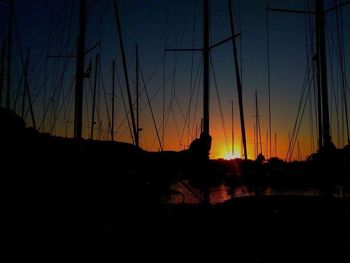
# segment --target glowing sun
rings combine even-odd
[[[231,160],[237,158],[241,158],[241,154],[240,153],[235,151],[232,155],[232,153],[228,153],[224,155],[224,159],[227,160]]]

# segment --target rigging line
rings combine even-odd
[[[312,94],[310,91],[309,100],[309,118],[310,138],[310,152],[313,153],[314,151],[314,133],[313,120],[312,101]],[[306,55],[307,61],[310,61],[310,57],[309,46],[312,38],[309,38],[308,31],[308,21],[311,19],[307,16],[304,16],[304,22],[305,28],[304,26],[305,34],[305,39]],[[307,8],[307,3],[305,3],[305,8]],[[312,78],[314,78],[314,75],[312,75]],[[309,84],[312,85],[313,83]]]
[[[300,99],[297,112],[297,117],[296,117],[294,125],[290,143],[289,142],[287,153],[286,162],[288,159],[289,161],[291,157],[290,153],[292,149],[292,145],[294,140],[297,127],[298,123],[300,120],[300,114],[305,93],[306,89],[307,81],[309,74],[311,62],[310,65],[307,65],[307,69],[306,70],[302,87],[302,90]]]
[[[67,90],[62,103],[59,108],[52,125],[49,132],[50,132],[50,134],[52,133],[58,120],[60,113],[66,101],[67,101],[68,95],[70,95],[73,89],[72,89],[74,81],[72,81],[71,84]]]
[[[311,61],[307,61],[311,64],[306,65],[306,68],[304,77],[302,86],[302,90],[300,99],[298,108],[298,112],[296,120],[297,121],[299,117],[300,109],[302,101],[305,95],[306,90],[305,90],[310,77],[310,72],[312,67],[312,63]],[[293,137],[294,132],[293,130],[292,139]]]
[[[41,87],[37,89],[35,95],[33,97],[33,103],[38,99],[39,95],[40,94],[42,90],[46,88],[46,82],[50,77],[50,75],[54,74],[53,72],[56,68],[56,71],[59,63],[57,59],[53,65],[50,70],[49,72],[46,72],[46,76],[43,82],[44,83],[40,85]],[[64,63],[64,67],[68,67],[68,66],[70,63],[68,60],[65,65]],[[74,49],[73,47],[72,51]],[[54,82],[53,79],[52,82]],[[54,86],[53,84],[52,86]]]
[[[339,109],[339,104],[335,89],[335,84],[333,67],[333,63],[334,61],[330,50],[329,49],[327,53],[330,65],[329,69],[330,73],[331,81],[330,79],[331,93],[331,103],[334,99],[336,119],[337,128],[337,132],[338,146],[340,146],[340,141],[339,143],[340,136],[340,132],[339,128],[340,128],[339,116],[339,112],[338,107]],[[327,34],[327,43],[329,47],[331,46],[330,39],[331,38],[334,40],[332,36],[329,34]],[[333,116],[332,111],[333,108],[331,104],[331,109],[330,115],[331,117]],[[333,47],[336,49],[334,41],[333,42],[332,40]]]
[[[67,92],[68,93],[70,93],[65,96],[65,97],[62,104],[63,112],[63,116],[62,120],[63,122],[60,126],[61,129],[59,130],[58,135],[60,135],[64,132],[62,130],[63,128],[67,129],[67,120],[68,122],[66,111],[67,113],[67,107],[63,106],[66,104],[64,103],[69,101],[68,98],[71,97],[71,92],[73,91],[72,86],[73,88],[73,81],[70,87]]]
[[[317,91],[317,85],[316,76],[317,72],[316,63],[314,62],[312,66],[313,67],[312,71],[313,87],[313,114],[315,117],[315,129],[316,137],[315,135],[313,136],[317,139],[316,144],[318,144],[318,139],[319,135],[320,135],[317,127],[319,127],[319,121],[318,111],[318,107],[317,96],[318,98]],[[310,41],[310,45],[309,50],[310,48],[310,53],[314,55],[315,53],[315,48],[312,40],[314,39],[314,35],[315,35],[313,23],[311,16],[307,16],[308,20],[309,37]],[[309,0],[306,2],[307,6],[307,11],[311,12],[311,1]],[[314,140],[314,147],[315,145],[315,138]]]
[[[202,68],[204,65],[204,61],[201,65],[200,69],[202,69],[199,72],[199,78],[197,92],[196,100],[195,104],[195,108],[193,116],[193,120],[195,120],[197,115],[198,104],[200,92],[200,86],[203,72]],[[193,138],[194,136],[196,139],[197,135],[196,133],[195,135],[195,125],[196,127],[195,121],[193,122],[192,133],[194,133],[194,134]],[[203,59],[202,60],[203,62]]]
[[[169,5],[169,1],[167,1],[166,8],[166,16],[165,21],[166,19],[165,28],[165,36],[164,40],[163,53],[164,59],[163,64],[162,89],[163,93],[162,91],[162,140],[164,146],[164,130],[165,112],[165,87],[166,69],[166,51],[165,51],[167,44],[167,39],[168,21]],[[152,145],[153,147],[153,144]]]
[[[237,28],[238,28],[240,32],[241,30],[241,18],[240,11],[241,13],[240,6],[240,1],[238,0],[236,1],[232,1],[232,7],[234,8],[232,8],[234,16],[236,19],[235,23],[237,23]],[[235,6],[235,2],[237,3],[237,6]]]
[[[162,89],[162,86],[160,86],[154,93],[150,98],[151,103]],[[141,106],[141,111],[143,111],[147,108],[148,104],[146,102],[145,104],[142,108]],[[166,78],[166,83],[168,83],[171,79],[172,76],[168,76],[167,80]],[[121,120],[121,124],[123,124],[125,121],[126,117],[125,117]],[[143,93],[142,92],[144,91],[141,91],[140,93],[140,97]],[[146,86],[148,86],[147,83],[146,81]]]
[[[300,118],[299,121],[298,127],[295,135],[294,136],[293,148],[292,149],[290,158],[292,157],[297,141],[299,133],[303,118],[306,107],[307,102],[309,98],[310,94],[311,87],[313,82],[314,82],[314,75],[312,74],[308,79],[306,83],[305,82],[305,87],[307,90],[306,96],[303,103],[304,104],[303,107],[302,113]]]
[[[167,52],[164,52],[157,64],[150,75],[147,81],[146,80],[146,85],[148,86],[150,81],[152,80],[155,75],[155,74],[157,71],[162,62],[165,60],[166,56],[165,53]]]
[[[167,2],[166,24],[166,26],[165,31],[166,29],[165,36],[164,49],[163,56],[164,54],[163,74],[163,92],[162,96],[163,102],[162,113],[163,119],[162,136],[163,146],[164,148],[165,140],[165,132],[166,126],[164,126],[165,122],[165,112],[164,114],[165,106],[165,94],[166,86],[165,79],[166,65],[165,58],[166,54],[165,50],[167,46],[168,40],[169,36],[170,38],[170,33],[172,30],[173,25],[175,21],[176,15],[177,17],[177,11],[179,6],[179,2],[178,0],[176,6],[175,10],[174,15],[171,22],[170,23],[170,31],[169,28],[169,22],[168,18],[169,12],[169,2]],[[184,2],[182,8],[183,10],[184,8]],[[173,40],[170,45],[175,41]]]
[[[347,143],[350,144],[350,140],[348,110],[347,102],[346,89],[347,84],[346,79],[344,57],[343,59],[344,49],[344,38],[343,25],[342,20],[343,22],[342,13],[342,9],[338,6],[336,9],[336,22],[338,43],[339,53],[338,58],[340,65],[342,77],[342,89],[344,104],[345,122],[346,126],[347,138]]]
[[[184,134],[186,129],[186,125],[187,125],[188,131],[187,145],[189,145],[189,138],[190,136],[193,137],[191,133],[191,124],[190,120],[191,116],[191,112],[193,96],[195,91],[196,85],[198,78],[199,71],[200,71],[203,64],[203,60],[201,58],[199,66],[196,72],[194,80],[194,83],[191,84],[190,91],[190,95],[188,111],[187,110],[185,122],[184,126],[182,130],[181,141],[183,140]]]
[[[239,42],[240,56],[240,75],[241,87],[243,84],[244,77],[243,67],[243,36],[239,38]],[[241,13],[241,4],[240,0],[238,0],[238,15],[237,17],[238,21],[237,21],[239,32],[242,36],[242,30]]]
[[[166,8],[166,16],[165,21],[166,19],[165,28],[165,32],[163,56],[164,57],[163,66],[163,72],[162,95],[162,141],[164,148],[165,146],[165,103],[166,83],[165,81],[166,77],[166,51],[165,51],[167,46],[168,36],[169,16],[169,1],[167,1]],[[152,144],[152,148],[154,143],[154,141]]]
[[[259,111],[258,102],[256,102],[257,112],[257,127],[258,125],[257,130],[258,135],[257,138],[259,135],[260,145],[260,152],[262,155],[263,150],[262,152],[262,142],[261,135],[260,120]],[[259,145],[259,142],[256,143]]]
[[[190,99],[188,111],[186,115],[184,127],[182,131],[181,139],[181,143],[183,138],[185,127],[186,129],[186,123],[188,126],[188,134],[187,143],[188,142],[190,134],[190,116],[192,97],[193,97],[192,95],[194,90],[193,83],[193,65],[194,53],[192,50],[191,54],[191,58],[190,83]],[[195,19],[193,19],[192,28],[192,48],[194,47],[194,43],[195,25]],[[193,18],[195,17],[196,7],[196,3],[194,0],[193,14]],[[188,123],[187,120],[187,119],[189,119]]]
[[[107,99],[105,87],[104,82],[102,71],[102,68],[100,65],[99,69],[100,76],[100,80],[102,85],[103,95],[104,93],[105,107],[106,107],[108,123],[109,131],[112,132],[111,121],[109,110]],[[101,58],[100,60],[100,64],[101,66]]]
[[[140,63],[139,64],[139,69],[140,73],[144,88],[147,99],[151,114],[152,118],[152,119],[157,136],[160,149],[163,151],[163,147],[161,142],[160,137],[157,126],[154,115],[152,107],[148,94],[147,88],[145,83],[143,74]]]
[[[310,76],[309,71],[310,73],[311,67],[311,62],[308,68],[305,73],[304,84],[303,82],[302,88],[302,92],[299,103],[297,116],[295,121],[291,138],[288,148],[286,160],[291,160],[295,145],[297,138],[297,127],[298,125],[302,120],[301,112],[302,106],[304,102],[302,101],[306,100],[305,97],[306,88],[307,88]],[[289,157],[288,155],[289,153]]]
[[[61,75],[60,82],[60,86],[58,94],[57,102],[57,106],[55,107],[58,107],[62,96],[62,93],[65,93],[63,92],[64,90],[64,83],[65,75],[66,71],[65,73]],[[60,117],[59,116],[59,113],[58,112],[56,118]]]
[[[167,111],[166,109],[165,117],[166,115],[166,117],[164,121],[165,128],[166,127],[167,127],[170,115],[171,108],[169,104]],[[154,96],[160,91],[161,87],[156,91],[156,94],[155,92]],[[197,74],[197,77],[195,78],[198,78],[198,73],[201,71],[199,67]],[[169,76],[168,79],[166,81],[167,83],[170,79],[170,78]],[[163,122],[162,120],[161,126],[163,126]],[[153,99],[154,98],[151,98],[151,102]],[[144,108],[141,110],[144,110],[145,106]],[[157,138],[153,139],[156,140],[156,139]],[[154,144],[153,142],[152,146]],[[163,147],[164,149],[164,144]],[[194,93],[194,90],[193,91]]]
[[[160,86],[154,93],[150,98],[151,103],[162,89],[162,86]],[[141,106],[141,111],[143,111],[148,105],[146,102],[145,104],[142,108]],[[166,84],[167,83],[170,81],[171,77],[170,75],[166,80]],[[143,94],[141,90],[140,97]],[[147,81],[146,84],[146,86],[148,86],[150,85],[147,85]]]
[[[97,16],[98,16],[97,14],[95,19],[97,20],[96,25],[94,30],[90,35],[89,43],[90,42],[92,42],[98,32],[100,35],[101,31],[101,26],[107,10],[110,10],[108,9],[107,9],[110,2],[111,1],[106,1],[104,6],[102,8],[101,5],[101,1],[99,1],[99,10],[98,12],[100,13],[98,19]],[[91,7],[91,11],[89,12],[92,12],[87,15],[87,21],[89,21],[89,15],[91,15],[95,5],[97,4],[97,2],[96,0],[92,6]]]
[[[179,143],[179,151],[181,148],[180,134],[179,130],[176,117],[173,105],[171,103],[171,112],[174,120],[176,131],[178,137]]]
[[[19,34],[17,20],[16,14],[14,11],[14,19],[13,17],[15,29],[17,38],[19,51],[20,55],[21,63],[23,68],[26,72],[25,74],[29,75],[28,74],[28,67],[26,70],[25,67],[24,57],[23,55],[21,39],[20,40]],[[26,92],[29,104],[29,108],[30,110],[33,128],[36,130],[36,125],[34,113],[32,104],[31,95],[29,88],[29,82],[28,85],[24,84],[24,89],[26,89]]]
[[[212,70],[214,83],[215,85],[216,94],[219,108],[220,116],[222,124],[224,136],[226,146],[227,150],[228,153],[229,151],[229,145],[228,140],[225,123],[224,118],[221,101],[218,87],[215,70],[214,68],[213,61],[211,53],[209,54],[210,58],[210,62]]]
[[[55,125],[55,120],[57,117],[57,109],[60,99],[61,91],[63,88],[64,81],[64,77],[66,73],[67,68],[64,68],[62,73],[57,81],[57,83],[56,90],[58,94],[57,96],[56,91],[54,96],[59,98],[55,99],[53,99],[52,110],[53,108],[51,119],[51,125]],[[59,68],[57,68],[57,77],[58,79],[59,69]]]
[[[150,98],[151,103],[162,89],[162,86],[160,86],[153,94]],[[148,105],[146,102],[145,104],[142,108],[141,106],[141,111],[144,111]],[[168,76],[167,80],[166,78],[166,83],[168,83],[171,79],[172,76]],[[125,116],[120,123],[124,123],[126,118]],[[143,93],[143,92],[142,90],[140,93],[140,97]],[[146,86],[148,86],[147,81],[146,82]],[[134,102],[133,105],[134,107]]]
[[[174,99],[176,103],[179,108],[181,115],[184,121],[186,120],[186,119],[185,115],[183,111],[176,95],[175,93],[174,95]]]
[[[48,104],[45,111],[44,112],[43,117],[38,129],[40,130],[40,129],[45,121],[46,116],[54,99],[58,87],[56,86],[56,88],[54,88],[52,96],[51,96]],[[69,60],[68,62],[67,60],[63,66],[63,73],[61,74],[65,74],[66,69],[67,70],[69,64]],[[55,66],[55,68],[58,72],[58,62],[53,65],[53,69]],[[38,97],[38,96],[33,99],[33,105],[34,103]],[[54,83],[54,79],[52,79],[52,83],[53,81]],[[52,84],[52,86],[55,86],[53,83]],[[57,76],[57,71],[56,74]],[[54,69],[53,70],[54,72]]]
[[[267,53],[267,63],[268,83],[268,104],[269,124],[269,156],[271,159],[272,155],[272,129],[271,110],[271,80],[270,61],[270,49],[269,30],[269,19],[268,4],[266,7],[266,29]]]
[[[193,138],[193,134],[191,130],[191,113],[193,98],[196,88],[196,84],[199,79],[199,75],[202,70],[203,64],[204,62],[201,55],[200,63],[198,65],[197,71],[196,71],[193,83],[192,84],[190,92],[190,103],[189,108],[187,114],[188,122],[188,126],[189,132],[188,136]],[[195,123],[194,120],[193,123]]]
[[[67,34],[69,37],[67,42],[69,42],[72,36],[71,37],[72,24],[73,12],[73,8],[70,8],[71,11],[68,20],[67,18],[69,25]],[[32,67],[34,72],[37,66],[40,62],[41,55],[39,55],[36,60],[36,62],[35,60]],[[35,75],[33,71],[33,82],[34,80],[34,79],[39,78],[39,76],[42,71],[42,70],[39,66],[38,71]],[[48,46],[44,44],[42,47],[40,52],[39,53],[39,54],[43,54],[46,47],[46,52],[47,52],[49,48]],[[49,33],[50,32],[54,32],[55,30],[50,29]],[[57,28],[58,27],[58,23],[57,25],[53,28]],[[48,38],[48,42],[50,39],[50,35]],[[36,91],[37,90],[32,91],[35,93]],[[51,24],[50,27],[52,26]]]
[[[165,119],[165,94],[166,86],[165,82],[166,74],[166,50],[165,52],[166,42],[165,44],[163,53],[164,57],[163,70],[163,74],[162,93],[162,141],[164,148],[165,146],[164,142],[165,134],[165,125],[164,127]]]
[[[311,84],[307,86],[309,87],[306,95],[306,99],[305,99],[303,108],[301,116],[301,119],[298,125],[297,132],[295,137],[295,141],[293,147],[291,155],[291,157],[294,151],[295,147],[295,144],[296,146],[298,136],[302,122],[303,117],[304,115],[307,102],[310,91]]]
[[[193,138],[197,137],[197,136],[194,131],[195,127],[195,120],[197,113],[198,105],[199,93],[200,89],[200,85],[202,70],[204,62],[203,59],[203,55],[202,53],[199,66],[196,73],[193,85],[192,93],[191,97],[192,95],[191,102],[196,90],[196,83],[198,83],[197,94],[196,98],[194,111],[193,116],[193,123],[192,127],[191,136]],[[190,115],[191,113],[189,110],[188,114]],[[190,123],[189,124],[190,126]]]
[[[132,130],[131,125],[129,118],[129,116],[126,104],[124,97],[123,91],[122,90],[122,86],[117,67],[115,67],[115,71],[117,79],[119,86],[121,96],[124,108],[125,114],[126,114],[126,118],[129,130],[132,142],[133,144],[134,142],[134,138]],[[116,134],[119,129],[122,122],[119,126],[118,128],[117,126],[116,132]]]
[[[170,105],[169,105],[166,111],[165,116],[166,116],[165,123],[165,127],[167,127],[169,118],[170,117],[171,109]],[[155,138],[154,138],[152,143],[151,146],[152,148],[154,144],[157,139],[157,137],[155,134]],[[161,123],[161,127],[163,124],[164,123]],[[164,144],[163,147],[164,149]]]
[[[188,117],[187,130],[187,145],[189,145],[190,129],[190,121],[191,123],[190,115],[192,103],[192,91],[194,87],[193,84],[193,75],[194,57],[194,51],[191,52],[191,57],[190,84],[190,98],[189,102],[188,113],[186,118],[186,122]],[[193,12],[192,19],[193,17],[192,30],[192,49],[196,48],[195,47],[195,31],[196,21],[195,17],[196,11],[196,1],[193,1],[194,5],[193,8]]]
[[[66,128],[67,126],[66,131],[66,132],[65,136],[68,137],[68,131],[69,117],[70,117],[72,113],[73,105],[74,99],[73,101],[73,96],[70,96],[70,99],[66,109],[65,113],[68,119],[67,118]],[[74,81],[74,80],[75,79],[71,80]],[[73,134],[72,135],[73,137]]]
[[[166,44],[168,41],[169,36],[170,38],[170,34],[174,25],[176,17],[177,17],[177,13],[179,12],[178,9],[180,9],[179,4],[180,1],[178,0],[176,4],[176,6],[175,10],[174,15],[170,23],[170,26],[168,28],[168,35],[165,36],[166,40]],[[184,8],[186,0],[185,2],[184,0],[182,7],[182,12],[180,13],[183,13]]]
[[[317,81],[315,81],[316,79],[317,71],[315,63],[313,65],[313,78],[314,82],[313,84],[314,106],[314,107],[315,125],[317,134],[316,137],[317,139],[316,144],[318,143],[319,139],[319,135],[317,131],[319,126],[319,122],[320,120],[318,114],[318,96]]]
[[[95,109],[97,117],[98,131],[97,135],[100,140],[101,138],[101,130],[102,128],[101,123],[103,119],[101,116],[102,115],[101,110],[101,84],[100,75],[98,74],[97,84],[96,88],[97,90],[97,94],[98,98],[96,100],[96,105]]]
[[[52,133],[56,124],[57,121],[59,117],[59,115],[61,111],[61,106],[59,106],[61,94],[63,89],[64,89],[63,85],[64,81],[65,71],[61,76],[58,86],[59,87],[58,90],[57,102],[56,104],[55,113],[52,120],[52,126],[50,130],[50,133]],[[57,106],[58,108],[58,112],[56,112],[57,110]],[[63,103],[64,105],[64,100]]]
[[[165,55],[162,55],[160,59],[155,67],[152,72],[150,76],[146,82],[146,86],[149,86],[150,81],[152,80],[159,67],[165,58]],[[155,94],[152,95],[150,99],[152,101],[157,94],[160,90],[163,87],[161,86],[160,88],[156,90]],[[170,76],[166,79],[166,83],[168,82],[171,76]],[[144,91],[141,91],[139,96],[142,96],[143,92]],[[134,100],[133,105],[134,107],[135,102]],[[144,107],[147,107],[147,103],[146,106]]]
[[[309,112],[310,124],[309,122],[310,128],[310,138],[311,142],[310,147],[310,152],[313,153],[314,151],[314,130],[313,123],[312,106],[312,94],[310,91],[309,100]]]
[[[19,99],[20,95],[20,90],[22,85],[21,84],[23,83],[24,79],[23,73],[21,74],[20,75],[20,79],[18,83],[17,82],[18,87],[16,89],[16,95],[13,102],[13,108],[15,111],[16,106],[17,108],[17,103]],[[16,84],[14,82],[13,86],[14,84],[14,88]],[[14,76],[18,74],[13,74]]]
[[[85,100],[85,102],[86,108],[85,106],[86,110],[86,116],[89,116],[91,112],[89,106],[89,97],[87,93],[88,92],[84,92],[86,102]],[[93,86],[91,76],[88,80],[88,90],[90,93],[92,98],[93,96]],[[92,122],[90,122],[90,118],[88,118],[90,117],[86,118],[87,126],[91,128],[92,124]]]
[[[165,129],[167,128],[170,117],[171,112],[172,114],[173,108],[173,100],[171,100],[168,107],[166,118]],[[176,119],[175,120],[176,122]]]
[[[172,93],[172,95],[171,100],[174,100],[174,98],[176,103],[177,103],[181,113],[182,113],[184,120],[185,118],[182,109],[179,103],[178,102],[176,95],[175,74],[176,76],[177,65],[179,61],[179,55],[178,53],[174,53],[174,59],[173,74]],[[179,46],[180,46],[181,48],[185,33],[185,27],[186,27],[189,14],[189,11],[185,16],[185,20],[183,24],[182,33],[180,36]],[[173,111],[173,103],[171,102],[171,107]],[[179,138],[181,137],[179,134]],[[176,36],[178,35],[177,33]],[[181,145],[181,140],[180,143]],[[175,121],[176,123],[176,120]]]
[[[58,70],[58,65],[59,63],[57,59],[53,65],[51,68],[51,69],[47,74],[47,76],[44,82],[45,84],[45,82],[53,72],[55,69]],[[33,101],[33,105],[39,97],[39,95],[41,92],[44,87],[45,89],[45,85],[41,85],[41,87],[34,96]],[[70,63],[69,61],[66,61],[64,65],[63,64],[64,70],[66,70]],[[72,47],[71,50],[72,53],[75,48],[73,47]],[[59,54],[63,53],[62,52],[61,50]],[[68,47],[64,47],[65,50]],[[53,82],[54,82],[53,78],[52,81]],[[43,111],[44,112],[45,112],[44,108]],[[47,107],[46,112],[48,109]],[[68,43],[69,42],[65,43],[68,44]],[[51,85],[54,86],[54,84]],[[76,47],[76,42],[75,45]],[[55,90],[54,93],[55,95]],[[44,115],[46,115],[45,113]]]

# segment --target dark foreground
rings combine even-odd
[[[0,119],[4,125],[0,132],[0,160],[2,203],[2,241],[3,258],[8,258],[12,261],[80,261],[91,260],[96,262],[115,261],[125,262],[172,261],[186,262],[190,260],[194,262],[213,259],[217,263],[224,259],[235,262],[318,262],[326,260],[330,262],[350,262],[350,199],[285,196],[264,196],[240,198],[215,206],[193,205],[171,205],[161,203],[158,198],[168,191],[171,180],[177,173],[178,164],[184,163],[173,152],[166,155],[147,154],[127,144],[86,141],[78,143],[73,140],[54,137],[25,129],[22,119],[5,113]]]
[[[11,259],[19,258],[38,261],[67,260],[92,260],[102,262],[109,260],[125,262],[130,262],[140,258],[142,261],[151,260],[172,261],[203,260],[211,258],[218,262],[223,258],[233,262],[318,262],[326,260],[330,262],[349,262],[350,234],[350,208],[348,200],[335,200],[307,197],[284,196],[239,198],[216,206],[165,205],[158,203],[122,203],[107,199],[103,204],[92,201],[67,200],[33,199],[29,195],[26,200],[12,207],[5,217],[10,222],[6,226],[6,251],[10,251]]]

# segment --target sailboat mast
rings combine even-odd
[[[275,147],[275,157],[277,157],[277,134],[275,131],[274,136],[275,146],[274,144]]]
[[[260,118],[258,105],[258,101],[257,90],[255,90],[255,95],[256,111],[256,119],[257,135],[257,148],[258,150],[260,146],[260,152],[262,155],[262,141],[261,136],[260,121],[259,117]]]
[[[28,73],[29,61],[30,51],[31,50],[27,49],[27,54],[26,59],[23,70],[24,79],[23,88],[22,104],[21,113],[21,117],[24,118],[25,110],[25,105],[26,95],[28,84]]]
[[[96,98],[97,80],[98,65],[99,59],[99,55],[97,54],[95,58],[95,71],[94,80],[93,95],[92,108],[92,112],[91,117],[92,115],[91,124],[90,138],[92,141],[94,132],[95,118],[95,112]]]
[[[204,62],[203,87],[204,91],[203,92],[203,131],[204,135],[209,135],[209,0],[203,0],[203,58]]]
[[[257,90],[255,90],[255,122],[256,132],[255,134],[256,138],[255,136],[256,148],[256,157],[258,157],[259,152],[258,148],[259,143],[259,139],[258,134],[259,134],[258,125],[258,111],[257,94]]]
[[[119,43],[121,51],[123,67],[125,80],[126,84],[129,107],[129,109],[132,123],[133,135],[133,141],[136,143],[137,132],[136,127],[134,114],[133,105],[131,97],[130,87],[126,61],[122,35],[120,21],[117,0],[113,1],[114,6],[116,22],[119,39]]]
[[[323,128],[322,131],[323,147],[328,148],[331,144],[330,130],[329,115],[328,94],[327,81],[327,68],[326,53],[325,30],[325,21],[324,0],[316,0],[315,3],[316,27],[316,40],[318,60],[317,63],[319,70],[320,76],[319,87],[321,95],[322,105],[322,124]]]
[[[79,33],[77,41],[77,51],[76,70],[76,74],[75,97],[75,109],[74,132],[74,137],[79,140],[82,138],[82,116],[83,96],[84,74],[84,64],[85,56],[84,52],[85,46],[85,42],[86,20],[86,0],[80,0],[79,28]]]
[[[138,148],[139,146],[139,62],[138,51],[138,47],[136,44],[136,138],[135,143]]]
[[[242,139],[244,151],[244,158],[247,159],[247,155],[246,138],[245,128],[244,117],[243,103],[242,94],[242,89],[241,80],[238,61],[236,44],[235,41],[235,35],[233,19],[232,11],[232,7],[231,0],[228,0],[228,4],[230,20],[230,24],[232,39],[233,50],[234,56],[235,69],[237,86],[239,102],[240,115],[241,127]]]
[[[232,128],[231,126],[232,138],[232,158],[234,155],[234,114],[233,99],[231,102],[231,120]]]
[[[14,12],[14,0],[9,0],[9,10],[8,27],[7,46],[7,83],[6,106],[8,110],[10,107],[10,102],[11,82],[11,65],[12,45],[12,28]]]
[[[115,110],[115,68],[116,64],[114,59],[112,62],[112,113],[111,136],[111,140],[114,141],[114,128]]]

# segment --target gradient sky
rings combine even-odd
[[[165,131],[165,150],[183,150],[196,135],[195,131],[200,122],[202,110],[201,95],[202,75],[196,75],[201,66],[201,53],[190,53],[166,53],[164,61],[164,48],[181,48],[202,47],[202,29],[201,0],[119,0],[121,21],[132,92],[135,88],[135,45],[138,44],[142,71],[146,81],[159,131],[162,137],[163,103],[163,72],[165,60],[165,111],[171,106],[171,94],[175,95]],[[21,82],[19,42],[25,55],[27,47],[31,49],[30,87],[34,98],[34,107],[39,124],[47,109],[46,120],[40,129],[59,135],[72,136],[75,60],[70,58],[46,59],[47,55],[74,55],[77,27],[78,1],[16,0],[17,29],[20,40],[15,35],[14,60],[14,81]],[[288,135],[293,129],[307,64],[305,23],[308,19],[304,14],[269,13],[270,60],[272,111],[272,134],[276,133],[278,142],[277,155],[285,159],[288,145]],[[266,152],[266,133],[268,129],[267,70],[267,26],[266,5],[277,8],[305,10],[308,4],[308,0],[267,1],[233,0],[236,31],[242,33],[237,42],[242,65],[242,78],[249,157],[253,158],[255,111],[254,91],[258,92],[263,151]],[[220,115],[213,73],[211,77],[210,108],[211,134],[213,138],[211,158],[225,157],[231,149],[231,100],[234,100],[234,113],[235,148],[239,154],[241,139],[238,112],[238,104],[233,65],[232,47],[229,42],[212,50],[212,60],[223,113],[226,138]],[[102,75],[99,79],[98,116],[102,122],[102,130],[108,130],[106,109],[102,84],[110,107],[111,79],[111,60],[116,59],[125,97],[126,93],[122,72],[121,58],[118,46],[112,1],[102,0],[90,0],[88,4],[87,48],[101,40],[101,45],[86,56],[86,69],[97,53],[101,55]],[[211,16],[211,43],[215,43],[230,36],[227,0],[212,1]],[[140,96],[141,110],[141,145],[144,149],[153,150],[159,149],[145,94],[143,91]],[[340,83],[334,48],[336,42],[335,12],[328,14],[327,31],[330,41],[328,45],[330,49],[328,68],[333,77],[328,81],[336,87]],[[116,105],[116,140],[131,142],[120,92],[118,85]],[[309,112],[307,106],[299,136],[302,158],[306,157],[311,151]],[[92,78],[85,80],[84,119],[84,136],[88,138],[91,112],[91,94]],[[335,102],[342,99],[337,87],[334,96],[330,96],[333,142],[342,147],[343,135],[337,132]],[[1,36],[6,35],[7,13],[7,1],[0,1]],[[350,31],[344,28],[346,69],[349,73],[350,41]],[[192,69],[192,81],[195,85],[189,128],[184,119],[189,108]],[[344,27],[350,15],[350,4],[342,9]],[[108,139],[107,132],[96,132],[97,138]],[[14,99],[21,86],[17,83],[12,92]],[[326,1],[326,6],[332,6],[339,1]],[[196,115],[194,110],[198,93],[198,101]],[[51,98],[52,108],[46,109]],[[51,120],[58,118],[55,127]]]

